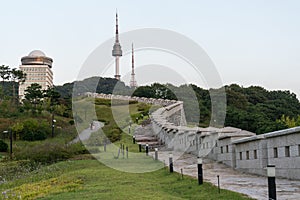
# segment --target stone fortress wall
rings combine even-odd
[[[260,135],[233,127],[216,128],[212,127],[203,128],[199,127],[188,127],[186,124],[183,106],[183,102],[159,99],[152,99],[126,96],[89,93],[88,96],[98,98],[131,100],[163,106],[150,114],[153,131],[160,141],[165,144],[168,149],[178,151],[190,153],[203,158],[208,158],[225,164],[237,170],[241,171],[266,176],[266,168],[268,164],[276,166],[276,176],[286,178],[300,180],[300,127],[272,132]]]

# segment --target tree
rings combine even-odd
[[[18,122],[14,124],[11,128],[12,132],[13,132],[14,140],[16,140],[17,136],[20,135],[20,132],[21,134],[24,128],[24,124],[20,122]]]
[[[143,97],[150,98],[154,98],[155,96],[155,92],[151,86],[141,86],[137,88],[132,95],[132,96]]]
[[[11,71],[11,78],[12,82],[13,86],[12,84],[13,96],[13,101],[14,103],[18,102],[16,100],[16,95],[17,97],[15,90],[15,82],[18,82],[18,85],[24,83],[26,79],[26,75],[23,71],[19,70],[18,70],[15,68],[14,67]]]
[[[49,88],[43,91],[43,97],[49,99],[50,103],[51,108],[52,107],[58,103],[59,101],[60,96],[61,96],[59,92],[56,91],[54,87],[50,87],[52,88]]]
[[[9,66],[1,65],[0,68],[0,76],[2,79],[2,84],[3,96],[1,97],[4,97],[5,90],[4,89],[4,81],[9,79],[10,77],[10,71]]]
[[[31,103],[32,107],[34,107],[33,111],[34,113],[37,109],[37,105],[40,104],[40,101],[43,97],[42,86],[36,83],[34,83],[30,85],[25,91],[25,99]]]

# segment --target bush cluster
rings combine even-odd
[[[74,156],[74,155],[83,154],[88,154],[89,152],[85,147],[85,146],[80,143],[70,144],[72,145],[65,145],[60,143],[54,142],[46,141],[41,143],[33,146],[28,146],[15,153],[15,158],[18,160],[29,160],[32,162],[47,164],[68,159]]]
[[[7,152],[8,150],[8,146],[4,141],[0,140],[0,152]]]

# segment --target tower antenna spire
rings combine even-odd
[[[118,24],[118,14],[116,9],[116,30],[115,35],[116,33],[115,42],[119,42],[119,37]]]
[[[135,88],[137,87],[137,83],[135,79],[134,64],[134,53],[133,42],[132,45],[132,70],[131,74],[130,87]]]

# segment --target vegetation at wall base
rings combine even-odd
[[[0,193],[1,197],[6,197],[11,198],[20,196],[24,199],[84,199],[174,199],[226,199],[231,200],[250,199],[240,194],[222,189],[220,195],[217,188],[208,183],[199,186],[196,179],[185,176],[182,181],[180,174],[175,173],[171,174],[164,168],[154,172],[139,174],[122,172],[109,168],[95,160],[77,160],[75,161],[65,161],[47,166],[40,166],[31,172],[24,171],[19,174],[19,178],[0,184]],[[22,167],[15,162],[16,170]]]

